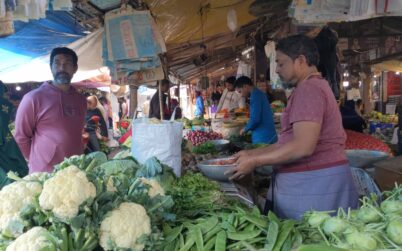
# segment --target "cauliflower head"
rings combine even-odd
[[[158,194],[163,196],[165,195],[165,191],[164,190],[159,183],[159,182],[153,179],[151,179],[141,178],[142,183],[149,185],[150,185],[149,192],[148,190],[148,195],[152,198],[153,198],[158,195]]]
[[[42,190],[42,185],[37,182],[22,181],[18,181],[5,186],[0,192],[0,230],[3,231],[7,229],[11,226],[12,222],[20,220],[19,215],[20,210],[25,206],[33,202],[35,196],[40,194]],[[15,237],[20,233],[10,230]]]
[[[37,181],[42,182],[46,180],[49,176],[49,173],[45,172],[37,172],[30,174],[22,178],[25,180],[30,181]]]
[[[144,250],[144,245],[136,243],[139,238],[143,235],[149,235],[151,232],[151,224],[149,216],[148,216],[144,207],[138,204],[129,202],[124,202],[116,209],[110,212],[102,222],[100,228],[100,245],[105,250],[114,250],[110,243],[114,243],[117,247],[131,249],[139,251]]]
[[[86,200],[95,198],[96,194],[96,187],[86,178],[86,173],[75,166],[70,166],[56,173],[55,176],[45,181],[42,192],[39,198],[39,203],[42,209],[52,211],[56,217],[63,219],[70,219],[76,216],[79,210],[79,206]]]
[[[35,227],[20,236],[15,240],[7,247],[6,251],[20,251],[24,250],[29,251],[53,250],[57,250],[56,246],[51,240],[51,236],[49,232],[45,229],[41,227]]]

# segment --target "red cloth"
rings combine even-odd
[[[314,153],[310,156],[289,164],[284,165],[277,171],[282,172],[296,172],[309,171],[321,169],[340,165],[347,164],[347,158],[344,149],[346,139],[346,135],[342,126],[342,121],[340,112],[336,101],[327,81],[318,76],[313,76],[308,79],[298,84],[290,98],[287,106],[282,115],[282,131],[280,135],[278,144],[283,145],[293,140],[293,124],[302,121],[311,121],[321,124],[321,131]]]
[[[380,140],[373,137],[373,136],[349,130],[345,130],[347,135],[347,138],[346,145],[345,149],[352,149],[369,150],[373,150],[385,152],[389,154],[392,154],[392,152],[388,145],[383,142]]]

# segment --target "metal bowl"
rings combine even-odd
[[[231,169],[235,166],[234,164],[224,165],[217,165],[212,163],[223,160],[230,160],[234,158],[230,157],[227,157],[225,158],[221,158],[215,159],[205,160],[197,164],[198,169],[207,177],[213,180],[225,182],[229,182],[229,175],[225,175],[225,172],[229,171]]]
[[[388,158],[389,156],[387,153],[379,151],[369,150],[359,150],[355,149],[357,150],[347,150],[345,151],[350,164],[350,166],[354,167],[365,168],[363,167],[368,167],[375,162]]]
[[[227,150],[229,147],[230,142],[231,141],[222,139],[220,140],[213,140],[207,141],[213,143],[217,151],[219,151],[219,152]]]

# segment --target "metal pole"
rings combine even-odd
[[[399,108],[398,110],[399,118],[398,127],[399,125],[398,136],[398,141],[399,155],[402,155],[402,96],[401,94],[399,101]],[[401,89],[402,91],[402,80],[400,84]]]
[[[134,118],[138,104],[138,87],[134,85],[130,85],[130,118]]]
[[[158,81],[158,86],[159,98],[160,114],[160,119],[162,120],[164,119],[163,112],[163,104],[162,102],[163,98],[162,100],[163,95],[162,90],[162,82],[160,81]]]

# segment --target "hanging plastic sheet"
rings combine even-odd
[[[109,12],[105,15],[106,38],[109,54],[109,60],[142,59],[146,60],[166,51],[163,40],[151,16],[149,11],[137,11],[127,7],[127,10],[124,11],[120,9]]]

